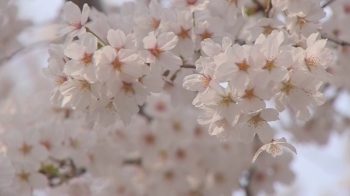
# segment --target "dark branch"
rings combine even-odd
[[[350,43],[348,42],[343,41],[327,37],[328,36],[322,35],[321,36],[322,39],[326,39],[332,42],[341,46],[350,46]]]
[[[267,8],[265,10],[265,17],[268,18],[269,18],[269,15],[271,10],[273,6],[272,5],[272,0],[269,0],[268,5],[267,3]]]
[[[257,0],[252,0],[254,4],[256,4],[258,6],[258,10],[265,10],[264,6]]]
[[[336,0],[329,0],[329,1],[325,3],[325,4],[320,7],[323,8],[324,8],[331,4],[331,3],[335,1]]]
[[[101,1],[102,0],[65,0],[67,1],[71,1],[76,4],[82,9],[84,4],[86,3],[87,4],[91,7],[95,7],[98,10],[102,12],[104,11]]]
[[[185,64],[181,66],[181,68],[185,68],[196,69],[196,66],[194,65]]]

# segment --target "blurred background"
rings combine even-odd
[[[43,91],[49,92],[52,87],[52,82],[42,74],[41,69],[47,66],[47,61],[48,55],[47,51],[49,43],[54,42],[58,43],[64,41],[55,36],[57,26],[51,22],[59,19],[64,0],[13,0],[12,2],[18,5],[19,9],[18,17],[29,20],[34,24],[34,27],[27,28],[18,38],[21,43],[28,48],[18,52],[12,57],[8,59],[0,68],[0,100],[4,100],[9,93],[12,93],[30,99],[33,94],[37,94]],[[277,195],[327,196],[331,196],[335,195],[344,196],[350,195],[350,146],[349,133],[344,131],[332,131],[328,141],[323,145],[315,143],[293,143],[297,149],[298,153],[293,162],[292,169],[296,173],[296,178],[293,185],[288,187],[277,184],[278,190]],[[336,99],[333,104],[336,111],[346,116],[350,116],[350,97],[348,93],[343,92]],[[123,2],[123,0],[91,0],[91,2],[100,9],[109,9]],[[283,127],[276,124],[276,129],[283,131]],[[330,9],[326,9],[329,18],[332,13]],[[282,131],[281,135],[285,136],[287,133]],[[237,193],[237,195],[244,195],[244,193]],[[101,7],[103,2],[104,8]]]

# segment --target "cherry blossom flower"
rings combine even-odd
[[[216,42],[216,43],[220,43],[222,38],[223,38],[224,30],[225,25],[223,20],[221,18],[217,17],[211,17],[204,21],[200,22],[197,24],[196,25],[194,31],[196,35],[196,43],[195,41],[196,46],[195,49],[199,49],[201,41],[206,40],[204,39],[210,38]]]
[[[13,182],[13,186],[16,191],[19,195],[31,195],[34,188],[35,189],[42,189],[47,187],[48,185],[48,181],[46,177],[42,174],[38,172],[39,168],[39,164],[38,166],[34,166],[33,164],[26,162],[16,162],[14,163],[15,173],[15,177]]]
[[[277,84],[274,88],[276,100],[276,108],[278,111],[282,111],[285,109],[285,105],[289,105],[296,111],[296,115],[299,120],[305,121],[309,119],[311,115],[309,110],[308,110],[307,106],[316,106],[320,105],[325,102],[322,92],[321,94],[318,90],[323,83],[314,79],[304,72],[299,70],[292,70],[288,75],[282,82]]]
[[[92,83],[80,77],[75,77],[77,78],[72,78],[63,83],[59,88],[61,93],[64,97],[63,99],[62,106],[70,105],[74,108],[77,108],[82,110],[87,109],[94,103],[99,96],[99,84],[97,83]]]
[[[299,61],[300,65],[302,65],[304,69],[305,69],[310,72],[313,77],[320,80],[325,81],[329,80],[328,79],[328,75],[329,75],[326,71],[332,58],[331,50],[325,47],[327,40],[317,40],[316,42],[316,36],[317,38],[318,34],[313,34],[308,37],[307,42],[307,48],[304,53],[300,56]]]
[[[254,43],[258,45],[260,52],[255,59],[255,65],[259,70],[256,76],[256,81],[263,89],[267,85],[269,81],[279,82],[285,77],[288,72],[286,66],[292,64],[292,58],[290,54],[286,51],[280,51],[279,48],[284,40],[284,36],[282,32],[273,31],[270,35],[265,38],[264,35],[260,35],[258,40]]]
[[[245,143],[251,143],[253,140],[256,133],[258,135],[260,140],[265,143],[270,142],[273,137],[273,130],[267,122],[279,120],[278,116],[279,114],[277,110],[271,108],[267,108],[259,111],[250,113],[246,115],[241,115],[240,119],[239,119],[238,123],[241,123],[241,127],[236,129],[237,136],[239,140]]]
[[[110,29],[108,32],[107,39],[109,44],[118,51],[118,50],[123,49],[128,49],[132,50],[135,49],[136,45],[134,35],[132,34],[124,35],[126,34],[122,31],[118,29],[116,30]]]
[[[283,136],[283,138],[276,140],[272,140],[268,143],[264,145],[257,151],[252,160],[253,164],[261,152],[265,151],[274,157],[279,156],[283,154],[283,147],[285,147],[287,148],[296,154],[297,154],[295,147],[288,143],[287,143],[285,138]]]
[[[12,131],[7,133],[5,137],[4,142],[6,145],[8,149],[8,155],[13,159],[19,160],[22,161],[26,161],[35,166],[39,166],[41,161],[45,160],[48,156],[48,152],[46,148],[41,145],[40,144],[40,136],[39,132],[33,129],[26,129],[21,132],[17,131]]]
[[[99,81],[105,82],[109,85],[114,82],[115,78],[121,73],[126,73],[134,77],[138,78],[143,75],[143,71],[142,66],[139,59],[138,59],[136,54],[131,50],[125,49],[120,49],[117,53],[115,49],[110,46],[105,46],[101,51],[101,57],[98,64],[97,63],[96,75]]]
[[[190,8],[190,11],[191,13],[197,10],[204,10],[209,2],[208,0],[172,0],[170,1],[173,6],[180,9],[183,8]]]
[[[111,91],[114,97],[113,101],[116,105],[118,109],[120,112],[122,121],[126,124],[130,124],[129,123],[133,114],[134,116],[139,110],[139,105],[141,105],[145,102],[146,98],[146,97],[149,93],[144,86],[133,77],[129,75],[125,74],[120,74],[120,78],[116,79],[116,80],[113,87],[115,88],[111,89]]]
[[[163,33],[158,36],[156,36],[154,32],[150,32],[147,37],[146,36],[143,40],[144,47],[146,50],[140,52],[140,54],[139,54],[147,63],[151,63],[151,65],[158,69],[161,67],[163,67],[170,70],[176,70],[180,68],[179,66],[183,64],[181,58],[175,55],[171,52],[169,50],[173,49],[176,45],[178,41],[177,37],[174,33],[170,32],[166,33]]]
[[[63,9],[65,18],[69,25],[59,30],[58,35],[64,35],[68,33],[73,37],[80,34],[85,33],[86,29],[85,30],[84,26],[88,19],[90,11],[90,7],[86,4],[84,4],[82,12],[80,9],[77,5],[70,1],[66,2]]]
[[[86,78],[86,80],[92,81],[96,81],[95,70],[96,69],[93,56],[95,51],[97,50],[97,38],[93,35],[89,33],[84,35],[84,36],[81,40],[80,44],[76,43],[72,43],[68,45],[66,49],[65,48],[64,53],[67,57],[71,58],[71,60],[67,62],[64,68],[64,72],[68,75],[75,76],[82,76]]]
[[[288,14],[286,18],[286,26],[289,31],[294,32],[298,34],[300,33],[305,36],[308,37],[310,34],[315,33],[320,29],[321,29],[321,26],[318,21],[325,17],[326,14],[320,6],[316,5],[316,2],[308,1],[309,2],[301,1],[290,1],[290,3],[288,6]]]
[[[253,68],[252,64],[254,63],[252,58],[249,56],[250,47],[243,47],[236,44],[227,50],[226,55],[227,61],[224,63],[218,66],[216,70],[216,76],[222,80],[220,81],[230,81],[232,85],[233,86],[237,89],[241,89],[241,90],[246,88],[250,80],[254,75],[256,71]]]

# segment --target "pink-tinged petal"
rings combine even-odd
[[[120,29],[116,30],[110,29],[108,32],[107,39],[111,46],[119,49],[124,47],[126,39],[126,37],[123,31],[119,30]]]
[[[276,82],[279,82],[283,80],[288,73],[288,70],[283,67],[275,67],[270,71],[271,77],[271,79]]]
[[[282,143],[279,145],[281,145],[287,148],[296,154],[297,154],[297,152],[296,148],[292,145],[288,143]]]
[[[119,60],[123,62],[134,61],[137,59],[137,56],[134,51],[127,49],[121,49],[118,53]]]
[[[112,63],[115,59],[117,55],[117,53],[115,49],[113,47],[109,46],[106,46],[102,48],[101,59],[101,63]]]
[[[70,43],[64,51],[64,54],[68,57],[75,60],[81,60],[81,59],[83,56],[85,52],[85,48],[82,46],[76,43],[71,43],[71,45]]]
[[[269,71],[265,70],[263,70],[259,72],[256,76],[255,80],[255,84],[261,88],[266,88],[266,87],[271,80],[271,77]]]
[[[232,62],[227,62],[222,64],[216,67],[217,71],[216,69],[217,78],[221,80],[227,81],[232,79],[234,75],[238,70],[238,67],[234,65],[232,65]]]
[[[112,78],[116,75],[116,73],[114,69],[111,65],[100,65],[102,66],[98,66],[96,70],[96,75],[99,80],[100,81],[102,82],[106,82]]]
[[[222,41],[222,50],[225,51],[231,46],[233,42],[232,42],[231,38],[227,37],[224,37]]]
[[[67,95],[69,96],[64,96],[62,102],[62,107],[66,107],[66,106],[71,104],[73,97],[72,95]]]
[[[85,79],[91,82],[97,81],[96,80],[96,75],[95,73],[96,67],[91,63],[85,67],[85,73],[84,75]]]
[[[308,108],[298,108],[298,110],[296,112],[296,116],[298,120],[303,121],[308,121],[311,117],[310,110],[309,112]]]
[[[279,120],[279,116],[278,118],[279,114],[278,111],[272,108],[268,108],[263,110],[262,110],[260,114],[260,117],[265,120],[268,121],[274,121]]]
[[[142,50],[144,51],[139,51],[138,56],[142,59],[147,63],[152,63],[156,61],[156,57],[152,55],[152,53],[146,50]]]
[[[319,34],[320,33],[314,33],[310,35],[307,39],[307,46],[309,46],[314,45],[312,44],[316,41]],[[324,47],[323,45],[322,48]]]
[[[185,77],[184,80],[183,87],[187,89],[188,90],[194,91],[198,91],[201,92],[205,90],[206,86],[205,80],[206,82],[207,80],[207,78],[202,75],[198,74],[193,74]]]
[[[249,76],[245,73],[241,71],[237,71],[239,72],[234,73],[232,79],[231,77],[232,81],[232,85],[236,88],[240,90],[245,90],[249,83]]]
[[[47,187],[48,185],[48,181],[46,177],[42,174],[36,173],[31,173],[28,178],[29,183],[33,188],[38,189],[42,189]]]
[[[64,68],[64,73],[68,75],[76,76],[77,75],[83,75],[84,73],[85,65],[81,61],[71,60],[67,62]]]
[[[122,72],[128,73],[129,74],[134,77],[138,78],[142,76],[144,72],[143,71],[142,66],[141,68],[142,64],[141,66],[137,61],[129,61],[131,62],[124,63],[122,66]]]
[[[73,2],[69,1],[70,2],[65,3],[63,10],[65,17],[68,23],[80,23],[81,21],[81,11],[79,7],[75,4]]]
[[[158,48],[164,51],[170,50],[174,48],[178,42],[178,37],[172,32],[166,32],[168,33],[164,33],[160,34],[157,38]]]
[[[260,140],[264,143],[266,143],[270,142],[273,138],[274,133],[273,130],[268,123],[264,122],[256,129],[256,130]]]
[[[208,38],[204,40],[201,43],[202,50],[209,56],[212,57],[219,54],[220,52],[221,54],[221,46],[213,41],[212,39]]]
[[[98,42],[96,37],[93,34],[89,33],[87,34],[86,34],[82,40],[82,41],[81,45],[85,47],[85,51],[87,54],[91,54],[96,51]]]
[[[160,55],[156,62],[157,66],[161,66],[165,68],[165,69],[172,70],[176,70],[180,69],[180,65],[182,65],[182,61],[180,57],[177,56],[171,52],[167,51],[166,51]]]
[[[266,144],[262,146],[255,154],[252,160],[252,163],[254,163],[257,158],[262,152],[266,150],[267,146]]]
[[[77,90],[76,86],[71,82],[73,81],[67,81],[65,82],[61,85],[60,85],[59,89],[62,94],[62,95],[67,96],[65,95],[70,95],[74,94]]]
[[[86,4],[84,4],[81,16],[81,24],[84,25],[87,21],[89,17],[90,11],[90,7]]]
[[[150,49],[154,48],[157,44],[157,39],[155,35],[154,31],[151,32],[147,35],[149,36],[146,36],[143,40],[144,48],[146,49]]]
[[[67,34],[68,33],[69,33],[75,30],[75,28],[71,26],[66,26],[66,27],[59,29],[57,33],[56,32],[56,36],[60,37]]]
[[[160,17],[162,15],[163,11],[164,8],[161,6],[157,0],[151,0],[150,4],[149,5],[149,11],[151,16],[153,16]]]
[[[59,63],[56,59],[52,59],[47,63],[49,63],[48,66],[49,70],[54,74],[58,76],[64,75],[63,74],[63,69],[64,65],[63,63]]]
[[[242,62],[245,58],[246,57],[245,52],[245,48],[237,44],[234,44],[232,47],[227,50],[227,53],[226,53],[230,61],[232,61],[232,63],[238,63],[242,63]],[[232,66],[236,66],[237,65],[233,64]],[[248,61],[248,59],[245,60]]]

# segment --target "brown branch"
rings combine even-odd
[[[4,58],[0,58],[0,65],[10,60],[14,57],[20,54],[21,53],[27,52],[36,47],[42,45],[47,45],[50,43],[47,41],[43,41],[41,42],[34,43],[32,44],[27,46],[23,46],[15,51],[11,54],[3,57]]]
[[[265,10],[265,17],[268,18],[269,18],[269,14],[273,6],[272,5],[272,0],[269,0],[268,5],[267,3],[267,8]]]
[[[329,0],[329,1],[325,3],[325,4],[320,7],[323,8],[324,8],[331,4],[331,3],[335,1],[336,0]]]
[[[181,68],[185,68],[196,69],[196,66],[194,65],[185,64],[181,66]]]
[[[257,12],[258,11],[260,11],[265,10],[264,6],[257,0],[252,0],[254,4],[256,4],[258,8]]]
[[[350,46],[350,43],[348,42],[343,41],[327,37],[326,35],[321,35],[322,40],[323,39],[326,39],[332,42],[341,46]]]
[[[104,11],[101,1],[102,0],[65,0],[67,1],[71,1],[76,4],[82,9],[84,4],[86,3],[87,4],[91,7],[93,7],[102,12]]]

